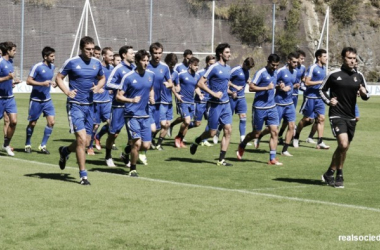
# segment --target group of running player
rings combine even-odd
[[[100,48],[94,44],[94,39],[86,36],[80,40],[81,55],[66,60],[53,83],[55,51],[52,47],[45,47],[42,51],[43,61],[34,65],[30,71],[26,83],[33,86],[30,99],[25,148],[26,153],[32,152],[31,137],[39,116],[43,113],[47,120],[42,141],[38,148],[40,152],[49,154],[46,145],[53,129],[55,112],[50,95],[50,87],[59,87],[67,97],[67,110],[71,133],[75,133],[76,139],[70,145],[59,147],[60,160],[59,165],[63,171],[71,152],[76,152],[77,161],[79,166],[80,184],[89,185],[85,164],[87,155],[93,155],[93,140],[97,150],[101,150],[100,138],[107,133],[105,163],[109,167],[115,167],[110,150],[115,149],[115,141],[125,124],[128,135],[128,142],[121,156],[126,166],[130,168],[129,176],[137,178],[136,163],[147,165],[146,151],[151,148],[163,151],[163,140],[167,135],[171,136],[173,128],[176,124],[181,124],[178,134],[175,138],[175,148],[186,148],[184,141],[188,129],[200,126],[203,116],[209,121],[204,132],[190,145],[190,153],[195,154],[199,145],[204,146],[212,146],[206,139],[213,138],[217,144],[220,131],[223,130],[220,153],[217,166],[232,166],[225,158],[232,132],[232,117],[235,112],[239,117],[240,143],[237,150],[237,158],[242,159],[246,147],[252,140],[257,149],[263,135],[270,133],[268,165],[284,165],[276,158],[278,141],[284,145],[281,154],[285,156],[292,156],[288,150],[292,139],[294,148],[299,147],[299,136],[303,127],[312,124],[318,133],[317,149],[329,149],[322,140],[325,115],[325,103],[329,104],[334,112],[334,116],[330,115],[333,131],[338,140],[338,147],[328,171],[321,178],[331,186],[343,187],[343,175],[341,171],[348,146],[353,137],[354,125],[350,122],[340,122],[355,119],[356,94],[360,94],[364,100],[369,98],[364,77],[356,70],[356,51],[350,48],[342,53],[344,76],[339,76],[342,83],[354,79],[348,91],[338,91],[335,81],[331,79],[331,74],[326,78],[327,51],[320,49],[315,52],[316,63],[307,70],[303,64],[306,54],[302,51],[293,52],[288,55],[286,65],[279,69],[280,57],[276,54],[269,55],[267,65],[256,72],[250,81],[249,72],[255,65],[253,58],[247,57],[241,65],[232,68],[227,64],[231,56],[230,45],[226,43],[218,44],[214,54],[206,57],[206,68],[199,70],[199,59],[193,56],[191,50],[185,50],[183,63],[178,64],[177,56],[172,53],[166,55],[164,64],[161,60],[163,53],[163,45],[157,42],[150,45],[149,52],[141,49],[135,53],[132,46],[122,46],[119,50],[120,63],[110,47]],[[4,137],[3,148],[9,156],[14,156],[10,142],[16,126],[17,109],[12,89],[20,80],[15,78],[12,62],[17,46],[11,42],[0,43],[3,56],[0,60],[0,115],[7,114],[9,118],[9,125]],[[247,106],[245,95],[246,84],[250,92],[256,92],[252,108],[252,132],[246,134]],[[304,90],[304,99],[301,109],[303,117],[296,127],[296,110],[299,89]],[[173,121],[173,94],[177,105],[178,118]],[[313,129],[306,142],[313,143]],[[288,126],[285,141],[281,137]],[[64,81],[67,75],[69,79],[68,87]],[[99,124],[105,123],[98,133]],[[348,60],[346,54],[353,55]],[[332,177],[337,170],[337,178]],[[326,93],[329,88],[331,97]],[[346,135],[340,141],[341,134]],[[279,129],[282,118],[283,126]]]

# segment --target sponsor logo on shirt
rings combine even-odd
[[[286,77],[288,77],[288,75],[283,76]]]
[[[185,80],[189,80],[188,76],[187,78],[186,76]]]
[[[47,71],[43,70],[42,69],[42,73],[45,73]]]
[[[137,80],[135,79],[131,82],[133,83],[137,83]]]
[[[342,80],[342,79],[339,75],[337,79],[338,80]]]
[[[220,71],[219,70],[219,74],[222,74],[224,72]]]
[[[76,69],[81,69],[80,65],[78,65],[77,64]]]
[[[122,73],[123,74],[127,73],[123,70]]]

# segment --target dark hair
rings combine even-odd
[[[306,53],[302,50],[297,50],[296,53],[298,53],[298,54],[303,56],[306,57]],[[299,57],[298,55],[297,59]]]
[[[139,50],[135,55],[135,60],[136,64],[146,56],[148,56],[149,59],[150,55],[146,50]]]
[[[119,50],[119,54],[122,60],[124,60],[123,54],[127,53],[129,49],[133,49],[133,48],[132,46],[124,45],[126,46],[122,46]]]
[[[189,59],[189,65],[195,63],[199,63],[199,59],[195,57],[193,57]]]
[[[170,54],[167,54],[164,61],[165,61],[165,62],[169,67],[169,68],[173,67],[178,63],[178,59],[176,55],[177,54],[172,53],[168,53]]]
[[[152,43],[149,48],[150,55],[151,54],[153,54],[153,51],[158,49],[162,49],[163,52],[163,45],[161,43],[157,42],[153,43]]]
[[[355,48],[349,47],[344,47],[341,53],[342,58],[343,58],[345,57],[347,52],[354,53],[352,54],[357,54],[357,50]]]
[[[94,50],[101,51],[101,48],[97,45],[95,45],[94,48]]]
[[[94,39],[92,37],[86,36],[82,38],[81,37],[80,44],[80,48],[81,50],[84,49],[85,45],[88,44],[94,44]]]
[[[120,54],[116,53],[115,52],[114,57],[121,57]]]
[[[215,54],[216,58],[219,62],[220,59],[220,55],[218,54],[222,54],[226,48],[230,48],[230,45],[227,43],[223,43],[219,44],[215,50]]]
[[[296,52],[290,52],[287,57],[288,60],[291,60],[293,58],[297,58],[295,59],[299,58],[299,55],[301,55]]]
[[[45,56],[49,56],[53,53],[55,53],[55,50],[53,48],[46,46],[48,47],[44,47],[42,51],[42,58],[45,58]]]
[[[184,58],[185,57],[188,55],[193,55],[193,53],[190,49],[186,49],[183,54]]]
[[[15,44],[12,42],[9,41],[1,43],[1,46],[0,46],[2,53],[3,56],[8,55],[8,51],[12,50],[15,47],[17,47],[16,44]]]
[[[318,49],[315,53],[315,57],[318,62],[318,57],[321,57],[323,53],[324,54],[325,54],[328,52],[324,49]]]
[[[276,63],[280,61],[280,56],[276,54],[270,54],[268,57],[268,63],[276,62]]]
[[[250,68],[254,67],[255,65],[254,59],[252,57],[248,57],[244,60],[243,65],[244,65]]]
[[[208,64],[210,60],[215,60],[215,56],[211,55],[207,55],[209,56],[206,56],[205,62],[207,63],[205,64]]]
[[[106,51],[113,51],[111,47],[104,47],[102,50],[102,55],[104,55],[108,52]]]

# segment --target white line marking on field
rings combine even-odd
[[[294,186],[282,186],[274,188],[262,188],[254,189],[250,189],[250,191],[260,191],[269,190],[286,189],[303,188],[313,187],[313,185],[296,185]]]
[[[266,193],[255,192],[247,190],[233,189],[224,188],[218,187],[208,186],[193,184],[184,183],[171,181],[156,179],[147,178],[143,177],[139,177],[135,180],[143,180],[160,183],[164,183],[174,185],[205,189],[221,191],[229,192],[233,192],[252,195],[285,200],[302,202],[309,203],[321,204],[325,205],[341,207],[362,210],[377,212],[380,212],[380,208],[374,208],[341,203],[330,202],[324,201],[307,199],[294,197],[284,196]],[[43,165],[58,168],[58,164],[56,165],[52,164],[26,160],[17,158],[7,158],[12,160],[30,163],[34,163],[38,165]],[[113,173],[97,172],[98,173],[113,175],[122,177],[126,177],[131,178],[126,175],[122,175]],[[78,170],[78,167],[71,167],[67,166],[66,169]]]

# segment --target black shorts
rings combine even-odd
[[[335,119],[330,119],[330,123],[333,135],[336,137],[340,134],[347,133],[349,141],[352,141],[355,132],[356,122],[355,120],[352,120],[340,118],[333,118]]]

